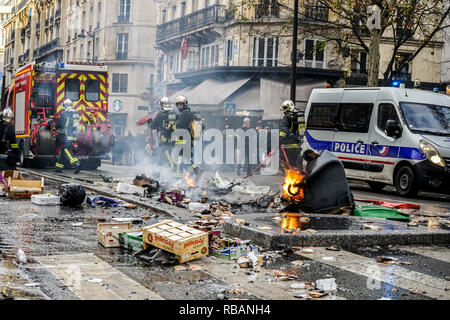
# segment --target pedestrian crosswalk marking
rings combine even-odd
[[[393,286],[399,287],[408,291],[413,290],[418,290],[425,291],[424,295],[432,298],[441,299],[450,299],[450,292],[445,290],[450,289],[448,282],[442,280],[428,275],[417,272],[395,265],[386,265],[377,263],[375,258],[368,258],[360,255],[345,251],[337,251],[339,252],[328,251],[324,248],[315,248],[313,253],[309,253],[295,252],[303,257],[308,258],[321,263],[360,275],[364,276],[368,278],[368,288],[371,289],[371,280],[388,283]],[[332,256],[334,259],[321,259],[326,256]]]
[[[85,253],[83,254],[75,254],[39,257],[34,258],[55,276],[59,280],[63,283],[82,300],[162,300],[163,298],[116,269],[109,264],[93,254]]]
[[[450,250],[447,248],[434,246],[432,247],[420,247],[402,248],[402,251],[407,251],[416,254],[424,256],[430,258],[442,261],[448,263],[450,263]]]

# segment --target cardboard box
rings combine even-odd
[[[10,177],[8,179],[8,197],[15,198],[31,198],[32,195],[37,194],[43,194],[44,190],[44,178],[41,178],[41,180],[17,180]]]
[[[128,232],[122,233],[119,234],[119,242],[121,247],[130,250],[138,252],[142,250],[143,248],[143,242],[142,231],[138,230],[133,230],[132,232]]]
[[[210,250],[210,254],[217,257],[229,260],[236,260],[243,256],[247,255],[248,253],[253,252],[257,255],[259,254],[257,245],[241,245],[239,246],[235,246],[219,248],[211,247]]]
[[[143,233],[144,249],[146,249],[150,246],[154,246],[177,255],[180,263],[189,261],[208,255],[209,249],[208,233],[192,228],[172,220],[166,220],[159,223],[142,229]]]
[[[31,198],[31,203],[34,204],[43,206],[58,205],[62,202],[60,202],[60,197],[49,194],[39,194],[37,195],[32,195]]]
[[[124,223],[98,223],[97,228],[98,242],[102,244],[105,247],[109,248],[116,247],[120,247],[119,238],[119,233],[129,232],[132,228],[132,222],[126,222]]]

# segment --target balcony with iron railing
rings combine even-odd
[[[119,15],[118,18],[117,22],[118,24],[129,23],[130,21],[130,16],[128,15]]]
[[[28,2],[28,0],[22,0],[19,4],[17,8],[17,12],[18,12],[24,8]]]
[[[128,58],[128,52],[126,51],[119,51],[117,52],[116,53],[116,60],[127,60]]]
[[[60,40],[61,39],[57,38],[53,40],[36,49],[34,49],[33,54],[33,56],[38,57],[42,56],[47,53],[52,51],[60,47]]]
[[[255,18],[258,19],[268,17],[274,17],[279,18],[280,12],[280,7],[279,5],[275,3],[271,5],[267,3],[268,4],[261,4],[255,5]]]
[[[55,12],[55,17],[56,19],[61,17],[61,8],[57,8]]]
[[[329,20],[329,10],[328,8],[324,6],[314,5],[306,5],[305,8],[306,9],[304,13],[304,20],[311,21],[321,21],[325,22]]]
[[[156,40],[161,41],[171,37],[194,31],[198,29],[213,25],[214,24],[221,24],[231,20],[224,5],[214,5],[194,12],[190,14],[157,26]]]

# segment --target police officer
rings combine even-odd
[[[0,154],[4,154],[8,152],[9,148],[8,147],[8,143],[12,154],[8,154],[7,162],[10,167],[15,167],[18,160],[19,154],[18,144],[16,138],[14,126],[12,122],[13,118],[13,111],[9,108],[5,108],[0,114]]]
[[[198,165],[193,163],[193,141],[194,139],[192,129],[192,122],[196,119],[194,114],[188,106],[188,99],[184,96],[177,96],[175,103],[180,113],[177,121],[175,125],[174,130],[181,129],[187,130],[190,135],[190,141],[184,140],[181,136],[175,143],[175,145],[184,145],[189,144],[189,149],[191,153],[191,164],[188,165],[187,169],[187,173],[191,174],[193,171],[195,175],[198,175]],[[182,164],[183,156],[180,155],[177,162],[176,166],[176,170],[173,175],[174,177],[181,178],[183,177],[182,172]]]
[[[295,108],[295,104],[290,100],[285,100],[281,106],[281,110],[284,114],[283,118],[280,125],[280,145],[283,150],[281,150],[280,155],[281,159],[285,162],[289,162],[290,165],[296,168],[301,168],[300,153],[300,149],[301,137],[299,133],[299,129],[298,116]],[[286,160],[284,153],[286,153]]]
[[[177,114],[173,111],[168,97],[163,97],[160,101],[162,111],[158,113],[153,123],[151,123],[150,128],[156,130],[159,134],[159,147],[158,164],[162,166],[168,163],[173,171],[175,165],[172,160],[170,155],[171,151],[171,135],[174,130],[175,125],[177,120]]]
[[[79,116],[78,112],[73,109],[73,103],[70,99],[64,100],[63,107],[64,110],[56,122],[56,128],[58,132],[57,141],[57,145],[61,148],[58,160],[56,164],[56,168],[55,172],[62,173],[64,168],[64,159],[66,159],[74,169],[74,174],[79,174],[81,165],[78,159],[73,156],[72,144],[78,140],[78,134]]]

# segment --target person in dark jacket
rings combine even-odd
[[[70,99],[66,99],[63,104],[64,111],[59,117],[56,122],[56,128],[58,132],[57,140],[57,144],[60,148],[60,151],[58,159],[56,163],[56,168],[55,172],[62,173],[65,166],[64,161],[66,160],[74,169],[74,173],[77,174],[80,172],[81,166],[80,161],[73,156],[72,144],[78,140],[78,135],[79,115],[77,111],[73,109],[73,103]]]
[[[245,135],[244,138],[244,149],[238,149],[238,158],[237,171],[237,175],[240,176],[242,170],[245,170],[246,174],[250,174],[251,170],[251,167],[249,161],[249,144],[245,138]],[[251,126],[251,122],[250,118],[246,118],[243,120],[243,124],[241,128],[244,132],[244,134],[249,130]],[[241,162],[245,162],[242,165]]]
[[[9,108],[7,108],[0,113],[0,154],[8,153],[10,147],[11,151],[11,154],[8,154],[6,161],[9,167],[15,168],[19,155],[19,151],[18,144],[16,138],[14,126],[12,122],[13,118],[13,111]]]
[[[283,118],[280,125],[280,154],[281,160],[287,163],[296,168],[301,168],[300,157],[300,146],[301,138],[299,132],[299,125],[296,112],[295,105],[291,100],[287,100],[282,103],[281,109],[284,114]]]

